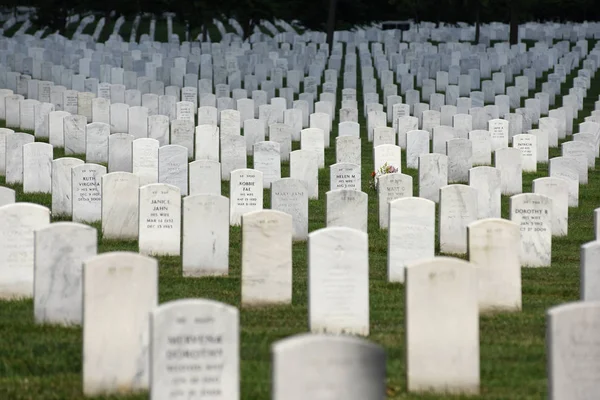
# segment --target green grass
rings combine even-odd
[[[116,22],[119,16],[115,15],[114,17],[107,21],[106,22],[101,32],[100,33],[99,39],[98,41],[103,43],[107,41],[112,33]]]
[[[553,240],[552,267],[522,270],[523,312],[487,314],[480,317],[481,395],[477,398],[493,400],[545,398],[547,391],[545,337],[545,313],[549,307],[579,299],[579,249],[582,244],[594,239],[593,226],[593,210],[597,207],[600,175],[590,172],[588,185],[580,187],[580,207],[569,209],[569,236]],[[32,300],[0,302],[0,399],[15,399],[82,399],[81,373],[82,367],[82,330],[78,327],[68,328],[34,324]],[[404,334],[404,285],[387,282],[386,264],[387,232],[378,228],[376,195],[368,188],[368,178],[372,169],[372,145],[366,139],[366,121],[361,119],[363,190],[369,194],[370,317],[371,331],[370,340],[385,347],[387,354],[387,374],[388,396],[392,399],[458,399],[463,397],[407,393]],[[275,341],[307,330],[307,244],[303,242],[293,244],[293,303],[288,306],[241,309],[241,387],[243,400],[262,400],[270,398],[270,346]],[[160,257],[159,297],[161,303],[180,298],[210,298],[240,307],[241,230],[235,226],[230,233],[230,273],[228,277],[210,278],[182,278],[180,257]],[[309,231],[325,227],[325,193],[329,186],[329,170],[323,168],[319,173],[319,200],[311,200],[309,204]],[[137,243],[103,240],[99,231],[98,251],[137,251]],[[589,115],[600,92],[600,79],[595,79],[575,126]],[[51,196],[46,194],[24,194],[19,186],[12,186],[17,192],[17,200],[50,206]],[[523,174],[523,192],[530,192],[532,179],[547,176],[547,166],[539,164],[537,173]],[[327,166],[335,163],[336,120],[331,139],[332,146],[325,153]],[[147,394],[110,397],[113,399],[147,399]],[[418,179],[417,170],[404,168],[402,172],[411,175],[416,186]],[[508,198],[502,198],[502,216],[508,218]],[[565,94],[574,76],[570,76],[562,88]],[[282,176],[289,176],[289,165],[282,165]],[[264,206],[269,207],[269,192],[265,190]],[[228,183],[224,183],[222,192],[226,197],[229,192]],[[560,155],[559,148],[550,150],[551,157]],[[55,149],[55,158],[64,156],[62,149]],[[121,31],[128,40],[127,22]],[[359,90],[358,99],[361,105],[362,94]],[[341,83],[337,99],[341,99]],[[252,159],[248,158],[248,166],[252,167]],[[161,24],[157,22],[157,37]]]
[[[12,26],[4,31],[3,35],[6,37],[10,37],[14,36],[24,22],[17,22]]]

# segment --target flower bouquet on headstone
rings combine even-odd
[[[378,180],[381,175],[387,174],[394,173],[398,172],[398,168],[394,167],[395,166],[389,165],[387,162],[381,166],[378,170],[372,172],[371,175],[370,187],[377,192],[378,188]]]

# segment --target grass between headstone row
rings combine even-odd
[[[591,171],[588,185],[581,187],[579,208],[569,208],[569,233],[567,237],[553,239],[551,268],[522,269],[523,312],[482,315],[480,319],[481,369],[481,399],[543,399],[547,391],[545,342],[546,310],[551,306],[579,299],[579,246],[593,239],[593,211],[598,205],[596,193],[600,190],[600,177]],[[31,300],[0,302],[0,399],[82,399],[81,375],[82,365],[82,327],[67,328],[34,324]],[[387,231],[379,229],[377,219],[377,197],[368,186],[373,163],[372,144],[367,139],[366,122],[363,116],[361,120],[363,190],[369,194],[369,231],[371,340],[385,347],[387,354],[388,397],[392,399],[455,399],[467,397],[407,393],[405,376],[404,285],[387,283]],[[270,398],[271,345],[274,341],[308,330],[307,297],[307,243],[295,243],[293,247],[293,305],[285,306],[241,309],[241,387],[243,400],[261,400]],[[240,302],[241,229],[233,226],[230,235],[230,273],[228,277],[210,278],[182,278],[180,257],[160,257],[159,295],[161,303],[180,298],[208,298],[238,306]],[[311,200],[309,204],[309,231],[325,227],[325,193],[329,187],[329,171],[327,167],[319,171],[319,200]],[[102,241],[99,224],[95,224],[99,237],[99,253],[111,251],[137,251],[137,242]],[[575,130],[584,117],[589,115],[600,92],[600,79],[595,78],[575,125]],[[46,194],[24,194],[19,186],[9,186],[17,190],[17,200],[51,206],[51,196]],[[524,192],[530,192],[532,179],[547,176],[547,165],[538,164],[538,173],[524,173],[523,178]],[[332,146],[324,152],[327,166],[335,163],[336,120],[332,133]],[[110,399],[147,399],[147,394],[114,396]],[[417,195],[418,171],[404,168],[402,172],[412,176]],[[503,197],[502,217],[508,218],[508,197]],[[563,94],[567,93],[575,71],[562,86]],[[229,183],[224,181],[222,195],[229,196]],[[282,165],[282,176],[289,176],[289,165]],[[55,149],[54,158],[64,157],[63,149]],[[270,194],[266,189],[264,206],[269,208]],[[561,155],[559,148],[550,150],[550,157]],[[358,101],[362,104],[362,91],[358,88]],[[252,168],[252,158],[248,157],[248,167]],[[300,144],[294,143],[293,150],[298,149]],[[337,96],[341,100],[341,84]],[[562,100],[557,96],[557,108]]]

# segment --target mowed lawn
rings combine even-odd
[[[579,246],[593,239],[593,210],[600,205],[600,175],[590,171],[588,185],[580,187],[579,207],[569,209],[569,233],[567,237],[553,239],[552,267],[522,270],[523,289],[523,312],[482,315],[480,319],[481,367],[481,399],[544,399],[547,392],[545,339],[546,311],[552,306],[579,299]],[[82,399],[82,327],[39,326],[34,323],[32,300],[0,302],[0,399]],[[377,218],[378,208],[376,194],[368,187],[372,168],[372,144],[367,141],[366,121],[361,118],[362,153],[362,187],[369,195],[370,310],[371,334],[368,339],[383,346],[387,353],[388,397],[394,399],[457,399],[461,396],[419,395],[406,393],[404,285],[387,283],[387,231],[379,230]],[[307,297],[307,243],[293,243],[293,304],[288,306],[241,309],[241,387],[243,400],[264,400],[270,398],[270,347],[274,341],[308,330]],[[159,289],[161,303],[180,298],[210,298],[240,307],[241,232],[240,228],[230,228],[230,272],[228,277],[214,278],[182,278],[180,257],[159,257],[160,278]],[[309,206],[309,231],[325,227],[325,194],[329,187],[329,168],[319,170],[319,200],[311,200]],[[137,243],[102,240],[100,227],[97,223],[99,252],[120,251],[137,251]],[[574,124],[575,132],[585,116],[589,115],[600,92],[600,80],[596,75],[582,111]],[[17,190],[17,201],[38,203],[50,207],[52,196],[45,194],[23,194],[20,186],[10,186]],[[537,173],[523,174],[523,192],[530,192],[532,179],[548,175],[547,166],[539,164]],[[335,142],[338,121],[334,121],[330,148],[326,150],[326,165],[335,164]],[[418,179],[417,170],[403,168],[402,172],[412,176],[416,196]],[[109,397],[113,399],[147,399],[147,393],[136,395]],[[503,217],[508,218],[508,198],[503,198]],[[566,95],[576,70],[562,87]],[[264,207],[270,206],[269,190],[265,190]],[[229,196],[228,182],[223,182],[222,195]],[[282,176],[289,176],[289,165],[282,165]],[[550,150],[550,157],[561,155],[559,148]],[[55,149],[54,158],[63,157],[63,149]],[[362,93],[358,91],[359,108],[362,107]],[[341,97],[341,83],[340,79],[337,110]],[[252,168],[252,158],[248,159],[248,167]],[[561,98],[557,96],[557,108],[561,103]],[[591,50],[596,41],[589,41]],[[442,340],[445,332],[438,332]]]

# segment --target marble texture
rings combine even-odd
[[[374,128],[382,126],[386,126],[387,120],[387,115],[382,111],[378,111],[374,110],[366,113],[367,115],[367,129],[369,142],[373,140]]]
[[[142,186],[158,182],[159,174],[159,143],[156,139],[146,138],[139,139],[135,139],[132,143],[132,172],[140,177],[140,186]]]
[[[552,201],[552,236],[567,236],[568,231],[569,197],[569,182],[563,178],[553,177],[544,177],[540,178],[534,179],[532,183],[532,192],[536,194],[541,194],[549,197]]]
[[[320,112],[315,112],[309,116],[309,129],[314,128],[323,130],[324,148],[329,148],[330,147],[332,119],[330,113]],[[324,102],[326,107],[331,105]],[[328,110],[331,111],[331,108]]]
[[[495,151],[494,167],[500,170],[501,174],[501,179],[502,195],[508,195],[519,194],[523,192],[522,183],[522,155],[519,149],[506,147]]]
[[[96,122],[108,124],[110,130],[110,106],[111,104],[109,99],[103,98],[94,98],[92,101],[92,117],[91,121]]]
[[[561,123],[559,119],[554,117],[542,117],[539,121],[539,129],[545,132],[547,136],[547,140],[549,147],[558,147],[559,131]],[[550,110],[551,114],[554,110]],[[562,138],[566,137],[562,134]]]
[[[242,214],[263,209],[263,195],[262,172],[251,169],[241,169],[232,171],[230,183],[230,225],[234,226],[241,225]]]
[[[284,124],[290,127],[293,140],[296,141],[300,140],[300,135],[303,128],[303,115],[301,109],[285,109],[284,112]]]
[[[501,218],[501,173],[497,168],[485,166],[479,166],[469,170],[468,178],[469,186],[477,189],[478,209],[478,218]]]
[[[176,119],[176,97],[168,94],[159,95],[159,114],[169,116],[170,120]]]
[[[220,127],[222,135],[240,135],[241,123],[241,116],[239,111],[235,110],[223,110],[220,114]]]
[[[351,334],[369,336],[369,284],[368,237],[366,232],[346,227],[328,227],[310,233],[308,243],[308,298],[309,330],[314,333],[323,332],[333,334]]]
[[[419,156],[430,152],[430,133],[425,130],[415,130],[407,132],[406,153],[406,164],[407,168],[418,169],[418,164]],[[376,167],[381,164],[377,163]]]
[[[508,147],[509,139],[509,123],[507,120],[497,119],[493,119],[488,122],[488,130],[491,136],[491,150],[494,151],[504,148]]]
[[[166,183],[178,187],[182,196],[187,196],[188,192],[188,152],[185,147],[178,145],[168,145],[158,148],[158,183]]]
[[[588,155],[588,168],[594,171],[595,167],[595,158],[599,155],[597,154],[600,150],[600,146],[598,146],[597,141],[600,137],[595,134],[591,133],[579,133],[573,135],[573,142],[581,142],[585,143],[586,154]],[[564,143],[570,143],[569,141]]]
[[[5,114],[6,112],[5,126],[8,128],[20,128],[20,102],[25,98],[21,95],[11,95],[5,97]]]
[[[253,147],[255,143],[265,140],[265,136],[267,131],[267,126],[263,120],[257,119],[248,119],[243,122],[243,126],[244,136],[246,139],[246,144],[247,154],[251,155],[253,151]]]
[[[41,142],[34,142],[23,145],[23,193],[51,193],[52,185],[52,170],[53,146],[49,144]]]
[[[330,166],[330,190],[343,189],[361,190],[361,169],[359,165],[348,163],[337,163]]]
[[[242,256],[241,277],[242,281],[241,298],[242,306],[285,304],[292,304],[292,216],[276,210],[259,210],[246,213],[242,216]]]
[[[459,259],[444,257],[435,258],[411,264],[406,267],[406,302],[407,306],[405,319],[406,331],[406,363],[408,392],[414,392],[479,394],[480,379],[479,325],[477,271],[473,264]]]
[[[229,267],[229,199],[219,194],[205,193],[183,197],[183,231],[182,254],[182,268],[184,277],[217,276],[228,275]]]
[[[581,245],[580,252],[580,270],[581,280],[580,289],[581,293],[580,297],[581,301],[600,301],[600,275],[598,270],[600,255],[600,241],[596,240]]]
[[[491,137],[489,131],[485,130],[475,130],[470,132],[469,133],[469,139],[472,145],[472,163],[474,166],[487,165],[491,165]]]
[[[370,399],[383,399],[386,395],[386,379],[385,350],[377,344],[356,337],[310,334],[300,334],[275,342],[272,346],[273,383],[272,400],[301,400],[309,398],[314,399],[324,396],[329,399],[359,400]]]
[[[588,169],[594,167],[595,161],[594,148],[584,141],[569,141],[561,144],[561,156],[566,157],[573,158],[577,160],[578,171],[579,175],[579,183],[585,186],[588,182]]]
[[[536,148],[536,160],[538,164],[542,163],[547,165],[549,157],[549,150],[548,135],[547,131],[539,129],[531,129],[527,133],[535,136]]]
[[[339,189],[326,192],[326,227],[346,227],[356,229],[367,233],[368,211],[368,195],[360,191],[344,189]]]
[[[468,172],[473,166],[472,154],[473,155],[472,143],[469,139],[463,138],[455,138],[446,142],[447,147],[448,165],[448,184],[457,183],[464,183],[468,182]]]
[[[85,132],[86,162],[93,163],[108,163],[109,159],[109,145],[110,125],[102,122],[92,122],[94,123],[87,124]]]
[[[261,171],[263,174],[263,188],[270,188],[272,182],[281,179],[281,162],[280,147],[279,143],[271,141],[263,141],[256,143],[254,146],[253,159],[253,169]]]
[[[34,109],[35,127],[35,136],[42,138],[49,138],[48,124],[49,122],[49,113],[55,111],[55,105],[51,103],[46,102],[37,104]]]
[[[597,334],[597,327],[600,323],[600,304],[596,302],[572,302],[550,308],[547,313],[547,323],[546,334],[548,350],[547,366],[549,387],[548,392],[549,399],[556,400],[582,400],[594,398],[600,390],[599,372],[595,355],[598,351]]]
[[[551,177],[562,178],[568,181],[569,191],[569,207],[578,207],[579,201],[579,171],[577,159],[561,156],[563,157],[555,157],[549,160],[549,168],[548,175]]]
[[[102,194],[101,177],[106,174],[106,167],[98,164],[88,163],[71,167],[71,176],[72,194],[71,192],[73,222],[91,223],[92,222],[100,221],[102,216],[101,211]]]
[[[127,133],[131,134],[136,138],[147,138],[149,129],[148,128],[148,122],[149,112],[148,108],[139,106],[133,106],[128,109],[128,128]]]
[[[552,243],[552,199],[544,195],[529,193],[523,193],[525,194],[515,195],[510,198],[510,220],[515,222],[520,228],[521,233],[520,260],[522,266],[527,267],[549,267],[551,263]]]
[[[289,155],[291,151],[292,145],[292,137],[293,129],[289,125],[277,123],[270,126],[269,129],[269,141],[275,142],[279,144],[280,155],[281,161],[289,161]]]
[[[115,103],[113,102],[110,106],[110,117],[111,133],[128,133],[129,121],[129,105],[122,103]]]
[[[170,398],[176,393],[199,393],[198,382],[202,382],[202,392],[212,397],[227,399],[240,399],[240,331],[239,312],[235,307],[212,300],[202,299],[184,299],[165,303],[152,310],[150,317],[150,365],[151,371],[150,400],[160,400]],[[209,357],[188,358],[186,354],[205,354]]]
[[[83,322],[82,307],[82,264],[87,258],[97,255],[97,234],[96,229],[87,225],[69,222],[57,222],[36,230],[34,234],[34,271],[35,275],[34,286],[34,316],[36,323],[45,323],[67,325],[79,325]]]
[[[424,110],[422,116],[422,129],[429,132],[432,132],[433,128],[441,124],[441,115],[440,111],[432,110]]]
[[[5,120],[6,120],[6,110],[5,101],[6,97],[14,95],[14,94],[13,90],[7,89],[0,89],[0,119]]]
[[[6,148],[5,161],[6,169],[5,182],[8,184],[23,183],[23,146],[34,142],[34,136],[26,133],[12,133],[5,136],[5,150]]]
[[[34,231],[45,226],[50,223],[50,209],[36,204],[20,202],[0,207],[0,218],[3,222],[0,226],[0,299],[30,298],[33,296],[34,276]]]
[[[206,124],[209,125],[218,125],[218,111],[216,107],[212,106],[200,106],[198,109],[198,125],[202,125]],[[187,119],[187,115],[184,115],[184,118],[180,118],[179,109],[178,107],[178,119]],[[193,119],[193,113],[192,115],[192,121]],[[179,102],[178,105],[179,107]]]
[[[439,224],[440,252],[450,254],[466,254],[467,250],[467,226],[478,218],[478,207],[477,190],[470,186],[459,184],[454,184],[440,188]]]
[[[186,147],[188,151],[188,158],[194,158],[194,134],[195,130],[194,123],[190,121],[173,120],[171,123],[171,138],[170,143],[174,145],[180,145]],[[166,138],[168,142],[168,131]],[[152,126],[149,128],[152,129]]]
[[[154,256],[167,255],[180,256],[181,230],[181,195],[178,187],[162,183],[150,184],[142,186],[140,181],[139,196],[139,253],[145,255],[156,255]]]
[[[33,131],[35,128],[35,118],[34,109],[37,104],[39,104],[39,100],[29,99],[25,99],[20,102],[20,106],[19,110],[20,114],[19,118],[20,124],[20,130],[26,130]]]
[[[336,163],[348,163],[355,164],[361,166],[361,142],[360,138],[356,137],[344,136],[340,136],[336,138]]]
[[[318,155],[312,151],[306,150],[295,150],[290,153],[290,177],[300,180],[306,183],[309,199],[318,199],[319,190],[318,189]]]
[[[16,199],[16,195],[15,190],[6,187],[0,186],[0,207],[5,206],[3,205],[11,204],[15,203]]]
[[[154,139],[158,141],[160,146],[164,146],[170,144],[169,135],[169,131],[170,121],[168,116],[162,115],[149,115],[148,118],[148,137]]]
[[[389,167],[390,166],[397,168],[397,172],[401,172],[401,147],[399,146],[386,144],[378,146],[373,149],[374,171],[379,171],[380,168],[387,163]]]
[[[344,121],[339,123],[338,130],[338,137],[347,136],[356,137],[360,137],[360,123],[353,121]],[[356,112],[358,110],[352,110]]]
[[[247,166],[246,140],[243,136],[235,135],[221,135],[220,139],[221,153],[221,180],[226,181],[230,179],[232,171],[240,169],[245,169]]]
[[[0,128],[0,175],[5,176],[6,170],[6,136],[15,132],[12,129]],[[0,97],[0,107],[1,103],[2,97]]]
[[[132,252],[109,252],[85,260],[83,264],[83,395],[90,396],[104,394],[130,393],[149,389],[149,313],[158,305],[158,260]],[[135,295],[132,295],[132,282],[135,282]]]
[[[520,311],[522,306],[521,283],[521,266],[519,258],[520,240],[520,230],[518,225],[508,220],[497,218],[486,218],[471,223],[468,227],[468,247],[469,261],[477,267],[479,312],[498,311]]]
[[[136,89],[127,89],[124,93],[124,102],[130,106],[130,108],[137,107],[141,107],[141,91]]]
[[[473,116],[468,114],[458,113],[453,116],[452,121],[452,126],[455,130],[456,134],[455,138],[467,138],[470,131],[473,130]]]
[[[87,118],[81,115],[70,115],[63,118],[63,122],[65,155],[84,154],[86,153],[86,136],[85,132],[87,123]]]
[[[241,98],[236,101],[236,105],[237,105],[236,109],[240,112],[240,119],[243,127],[244,122],[249,119],[253,119],[255,115],[254,108],[254,100],[247,98]],[[298,133],[299,135],[299,130]]]
[[[219,153],[219,128],[215,125],[200,125],[195,128],[196,132],[195,137],[195,160],[210,160],[219,162],[220,158]]]
[[[437,126],[433,128],[432,139],[432,152],[435,153],[446,155],[446,145],[447,141],[458,137],[458,133],[457,129],[449,126]],[[429,153],[429,151],[422,153],[425,154]],[[417,161],[418,164],[418,158]]]
[[[109,240],[134,240],[138,238],[139,210],[139,177],[132,173],[128,172],[112,172],[102,176],[101,181],[102,189],[101,212],[101,225],[103,238]]]
[[[301,130],[301,150],[305,150],[314,152],[317,156],[317,162],[319,168],[324,168],[324,150],[326,142],[324,138],[325,134],[323,130],[319,128],[309,128]]]
[[[141,105],[149,110],[149,116],[152,116],[157,114],[158,113],[159,103],[159,99],[158,95],[151,93],[143,93],[142,96],[141,101]]]
[[[271,188],[271,209],[283,212],[292,216],[293,229],[292,238],[295,242],[308,239],[308,191],[304,182],[300,180],[292,178],[283,178],[272,183]]]
[[[85,116],[87,121],[92,121],[92,100],[97,96],[93,93],[87,92],[79,92],[77,95],[77,104],[78,102],[77,114]]]
[[[387,269],[389,282],[403,282],[405,278],[405,266],[418,261],[433,258],[435,254],[435,203],[427,199],[416,197],[397,198],[389,202],[388,243],[387,249],[388,253]]]
[[[520,134],[527,131],[532,128],[525,129],[525,120],[524,115],[517,113],[509,113],[504,116],[508,124],[509,132],[508,130],[509,143],[515,135]]]
[[[52,161],[52,185],[51,189],[52,195],[52,214],[55,216],[72,216],[72,168],[84,164],[84,161],[76,158],[66,157],[62,157]]]
[[[189,179],[189,194],[192,195],[204,193],[215,194],[221,195],[221,167],[219,162],[210,160],[198,160],[190,163],[188,167]]]
[[[431,154],[425,154],[419,157],[419,166],[418,164],[419,180],[418,184],[419,192],[419,197],[426,198],[439,204],[440,192],[440,188],[448,184],[448,156],[441,154],[433,153]]]
[[[406,115],[398,118],[396,128],[398,135],[398,144],[401,148],[406,149],[407,139],[407,134],[409,131],[418,130],[418,126],[419,120],[415,117]]]
[[[65,111],[53,111],[48,114],[48,125],[49,143],[56,147],[64,147],[64,118],[71,115],[71,114]]]
[[[532,134],[518,134],[513,137],[513,147],[519,149],[521,152],[522,168],[523,172],[537,172],[537,137]]]
[[[133,162],[133,144],[134,136],[126,133],[113,133],[108,138],[108,172],[132,172],[133,168],[132,164]]]
[[[389,203],[395,199],[413,196],[413,185],[412,176],[400,173],[383,174],[378,179],[377,195],[378,199],[378,215],[379,227],[382,229],[387,229],[389,222]]]

